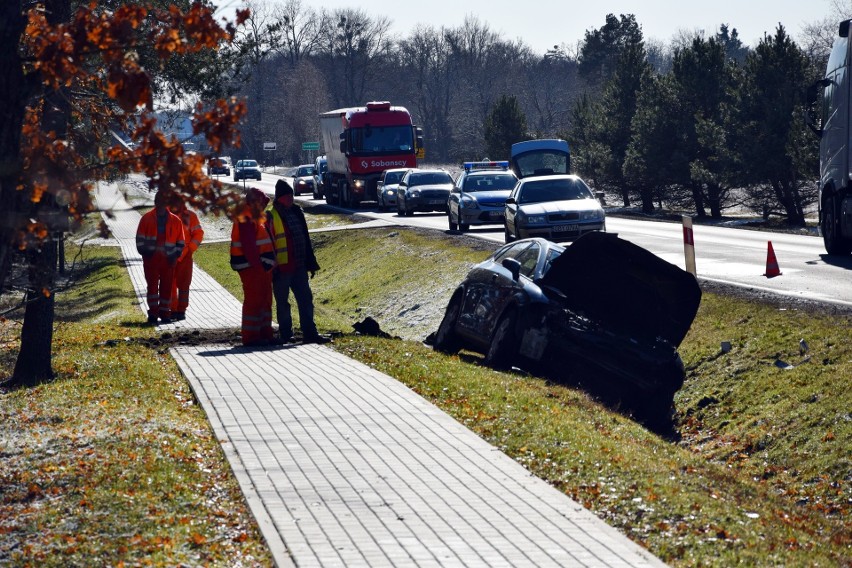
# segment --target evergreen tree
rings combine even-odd
[[[512,144],[528,138],[526,118],[515,96],[502,95],[496,103],[485,121],[484,128],[485,147],[489,157],[493,159],[507,159],[510,154]]]
[[[814,181],[818,174],[818,144],[815,138],[809,136],[803,119],[805,92],[814,79],[805,54],[787,34],[783,26],[779,26],[774,36],[765,36],[747,58],[744,67],[744,82],[740,106],[738,150],[743,156],[741,172],[748,184],[749,196],[754,207],[762,206],[771,210],[780,208],[790,224],[801,226],[805,223],[804,210],[817,199]]]

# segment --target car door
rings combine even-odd
[[[458,322],[458,327],[463,334],[483,347],[489,343],[493,329],[506,306],[521,285],[514,280],[510,271],[501,265],[502,261],[507,258],[517,258],[530,246],[530,242],[519,242],[502,249],[487,261],[473,268],[468,275],[464,300]]]
[[[397,204],[403,204],[407,187],[409,182],[410,172],[407,172],[403,177],[398,186],[397,199]]]
[[[454,186],[448,198],[448,213],[450,220],[458,222],[460,219],[460,209],[461,189],[465,179],[465,173],[461,172],[454,183]]]
[[[519,181],[514,187],[506,201],[504,213],[505,213],[505,224],[508,231],[514,236],[519,236],[517,231],[516,220],[518,209],[518,197],[523,183]]]

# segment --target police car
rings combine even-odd
[[[510,170],[508,161],[481,161],[479,162],[465,162],[449,196],[447,206],[449,229],[453,231],[467,231],[471,225],[503,224],[505,213],[505,202],[517,181],[516,175]]]

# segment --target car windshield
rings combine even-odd
[[[593,198],[591,191],[585,183],[577,177],[572,179],[550,179],[526,182],[520,190],[518,201],[520,203],[533,203],[584,199]]]
[[[411,126],[367,126],[365,127],[351,129],[351,150],[356,153],[363,154],[397,153],[406,152],[411,152],[413,148],[413,132]]]
[[[470,175],[465,180],[462,189],[467,192],[506,190],[511,190],[518,181],[514,175],[507,173],[496,173],[492,174]]]
[[[519,170],[520,177],[528,177],[536,175],[563,174],[568,174],[568,157],[565,153],[558,151],[536,151],[516,156],[514,160]]]
[[[314,175],[314,170],[313,166],[309,166],[311,167],[300,167],[298,170],[297,176],[300,177],[306,176],[310,176]]]
[[[410,176],[409,186],[441,184],[452,184],[453,180],[449,174],[445,172],[429,172],[427,173],[415,173]]]
[[[240,163],[241,167],[257,167],[257,162],[253,160],[244,160]]]
[[[398,172],[389,172],[385,174],[384,181],[385,185],[398,184],[405,172],[403,170]]]

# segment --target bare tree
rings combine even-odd
[[[283,38],[281,45],[281,50],[291,67],[295,67],[304,57],[309,56],[319,47],[321,39],[321,30],[326,23],[324,19],[328,15],[305,6],[302,0],[287,0],[283,5],[279,5],[275,10],[276,20],[280,21]]]
[[[444,162],[449,159],[449,152],[453,142],[452,123],[450,117],[457,95],[453,82],[454,73],[449,44],[443,28],[437,29],[430,26],[418,26],[409,39],[400,42],[399,46],[401,61],[406,78],[403,82],[408,88],[407,97],[414,102],[414,111],[421,119],[427,146],[433,160]]]
[[[320,49],[322,53],[326,76],[336,79],[329,86],[335,104],[339,106],[347,106],[365,103],[365,96],[372,82],[379,80],[378,71],[383,58],[389,58],[393,50],[393,43],[389,33],[391,21],[385,17],[371,18],[365,11],[358,9],[339,9],[326,16],[328,23],[322,29]]]
[[[268,81],[265,80],[268,61],[282,49],[283,38],[281,33],[284,26],[283,22],[271,5],[257,0],[249,0],[246,5],[250,11],[250,15],[245,24],[238,32],[234,43],[236,68],[235,73],[236,78],[245,81],[244,91],[251,102],[243,135],[244,152],[248,152],[253,157],[257,157],[262,147],[263,126],[265,119],[263,111],[264,106],[258,102],[265,98]]]

